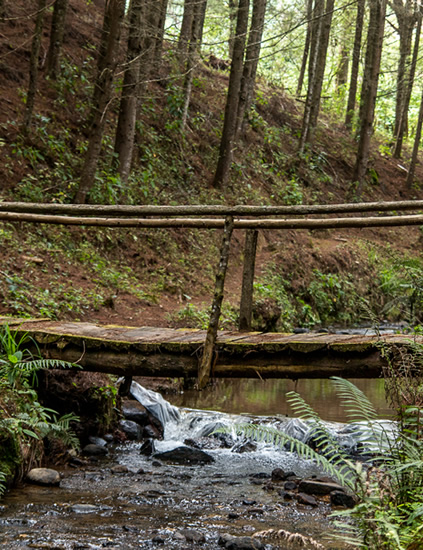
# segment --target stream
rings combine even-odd
[[[289,418],[284,396],[286,391],[297,389],[328,420],[340,419],[340,411],[330,392],[330,382],[318,380],[301,381],[302,387],[291,387],[292,382],[281,380],[263,382],[221,380],[209,390],[198,393],[187,392],[169,397],[176,407],[163,400],[150,403],[165,425],[165,440],[154,442],[156,452],[163,452],[181,445],[188,439],[192,445],[199,445],[214,461],[207,464],[185,465],[172,464],[140,453],[143,442],[107,443],[107,456],[86,458],[78,467],[57,468],[61,475],[60,487],[45,487],[24,483],[11,491],[0,502],[0,547],[10,549],[26,548],[67,550],[107,548],[132,549],[166,548],[184,550],[194,548],[219,549],[219,538],[226,533],[239,537],[251,537],[254,532],[270,529],[284,529],[315,538],[328,549],[343,549],[348,547],[341,542],[328,541],[327,535],[334,529],[329,516],[333,511],[327,499],[318,499],[318,505],[313,507],[287,498],[283,485],[271,479],[272,471],[278,467],[301,478],[323,475],[312,461],[302,461],[294,454],[263,443],[251,446],[241,437],[230,434],[209,437],[216,426],[254,421],[299,435],[304,428],[300,422]],[[381,381],[360,380],[361,387],[381,412],[389,412],[381,397]],[[332,423],[334,432],[348,447],[355,444],[344,425]],[[262,542],[265,549],[287,548],[284,543]],[[216,410],[206,410],[214,405]]]

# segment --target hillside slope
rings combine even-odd
[[[301,159],[296,153],[298,132],[301,124],[301,104],[261,79],[258,83],[256,105],[247,131],[236,151],[231,182],[223,191],[210,188],[216,163],[229,73],[209,67],[206,54],[196,73],[188,131],[181,136],[177,122],[180,103],[180,79],[171,77],[171,49],[166,52],[162,69],[163,80],[150,83],[143,99],[138,126],[135,171],[124,189],[111,171],[114,127],[116,120],[117,100],[111,105],[101,164],[90,202],[146,204],[268,204],[333,203],[356,201],[423,198],[420,189],[406,190],[404,164],[391,158],[381,137],[374,140],[368,182],[359,197],[351,180],[355,157],[355,141],[332,113],[322,114],[313,151]],[[204,326],[212,296],[214,270],[218,262],[219,232],[200,230],[106,230],[1,224],[0,260],[2,264],[0,283],[1,301],[0,314],[32,315],[141,325]],[[374,230],[302,231],[261,231],[259,241],[255,298],[255,328],[269,330],[360,322],[372,311],[382,319],[420,321],[420,287],[423,265],[420,258],[421,234],[419,228]],[[34,128],[28,137],[19,132],[27,79],[32,24],[25,1],[18,0],[8,8],[7,19],[0,24],[0,156],[1,200],[69,202],[76,187],[86,145],[85,124],[95,63],[95,48],[101,25],[101,2],[73,1],[66,32],[62,76],[56,83],[45,79],[42,65]],[[243,232],[237,231],[233,240],[224,311],[224,326],[236,326],[242,267]],[[43,51],[48,47],[49,19],[45,27]],[[418,165],[417,179],[423,181],[423,173]]]

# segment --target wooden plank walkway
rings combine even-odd
[[[36,341],[43,356],[76,362],[87,370],[129,376],[179,377],[192,378],[197,376],[198,360],[201,355],[206,330],[119,326],[80,322],[57,322],[39,319],[21,319],[0,317],[0,324],[8,323],[11,329],[29,335]],[[405,335],[384,335],[379,340],[376,336],[317,333],[297,334],[219,331],[216,346],[216,358],[213,370],[213,377],[266,378],[324,378],[334,375],[358,378],[380,377],[385,361],[380,351],[380,342],[404,347],[408,345],[413,337]],[[423,337],[416,337],[414,341],[423,344]]]

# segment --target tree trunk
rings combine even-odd
[[[358,190],[361,191],[362,184],[366,175],[369,153],[371,137],[373,132],[373,124],[380,68],[381,54],[383,41],[386,6],[386,0],[372,0],[370,6],[370,13],[368,30],[366,55],[361,96],[361,103],[359,117],[359,140],[357,156],[354,174],[354,178],[358,183]]]
[[[233,147],[236,135],[238,106],[241,82],[243,70],[243,62],[247,30],[248,30],[249,0],[239,0],[236,33],[234,44],[227,97],[222,135],[219,153],[219,158],[213,183],[213,187],[220,188],[226,184],[229,174],[232,161],[233,151]]]
[[[239,326],[239,331],[247,331],[251,330],[253,296],[254,280],[256,254],[258,235],[258,230],[246,230],[244,252],[244,262],[241,299],[240,303]]]
[[[239,0],[228,0],[229,8],[229,32],[228,49],[229,59],[233,59],[235,36],[236,38],[236,30],[237,12]]]
[[[261,47],[261,42],[263,33],[265,16],[267,0],[253,0],[253,8],[250,29],[246,51],[246,55],[241,83],[239,98],[237,118],[237,137],[241,130],[253,102],[254,88]]]
[[[200,53],[203,37],[203,33],[205,21],[207,6],[207,1],[209,0],[200,0],[200,17],[198,33],[198,43],[197,45],[199,53]]]
[[[308,0],[307,5],[307,27],[305,43],[304,47],[301,67],[297,86],[296,95],[298,97],[301,95],[307,64],[310,49],[311,35],[312,26],[313,4],[313,0]]]
[[[197,0],[185,0],[184,5],[183,17],[178,42],[178,52],[181,63],[185,62],[187,56],[189,43],[192,35],[192,31],[194,14],[194,8]]]
[[[44,19],[46,8],[46,0],[38,0],[35,28],[32,42],[29,72],[29,81],[22,131],[25,135],[27,133],[31,125],[38,82],[38,71],[39,55],[43,29]]]
[[[299,145],[299,154],[304,152],[311,122],[310,121],[313,97],[312,93],[317,69],[318,51],[318,45],[320,44],[322,28],[322,17],[324,5],[324,0],[315,0],[313,11],[313,20],[311,28],[308,73],[308,85],[306,101],[304,107],[302,127],[301,135]]]
[[[234,221],[232,216],[228,216],[225,220],[224,230],[220,254],[220,261],[216,277],[214,296],[212,306],[208,329],[203,353],[198,370],[198,389],[202,389],[206,386],[210,379],[213,361],[214,348],[216,339],[224,292],[224,284],[229,258],[230,242],[234,226]]]
[[[404,104],[406,100],[406,92],[408,88],[408,83],[410,68],[410,61],[412,42],[412,37],[413,29],[416,18],[413,2],[409,0],[394,0],[392,5],[395,12],[398,24],[399,44],[399,59],[397,71],[397,75],[395,113],[395,117],[394,136],[397,137],[402,123],[401,118],[404,113],[406,118],[408,114],[404,112]],[[406,121],[403,122],[406,126]]]
[[[365,0],[358,0],[357,5],[357,11],[354,42],[352,56],[352,62],[347,107],[345,123],[348,128],[351,128],[355,110],[358,82],[359,64],[360,62],[361,46],[365,8]]]
[[[190,34],[186,52],[185,75],[183,87],[183,93],[184,101],[182,110],[181,125],[181,132],[185,130],[191,96],[194,70],[198,49],[198,35],[202,18],[202,3],[197,2],[194,6],[191,22],[191,32]]]
[[[154,50],[154,61],[156,68],[157,74],[159,73],[161,64],[163,46],[166,17],[168,4],[168,0],[161,0],[159,10],[158,16],[156,36]]]
[[[131,0],[129,11],[129,27],[127,53],[123,84],[121,94],[119,114],[115,138],[115,152],[117,155],[119,164],[118,169],[122,181],[126,182],[130,172],[133,153],[137,108],[138,92],[138,84],[140,61],[142,53],[141,32],[142,18],[144,14],[143,8],[144,4],[144,0]]]
[[[423,117],[423,92],[422,94],[419,112],[418,119],[414,141],[413,151],[406,182],[406,187],[411,190],[414,180],[415,168],[416,166],[421,138],[422,133]]]
[[[60,72],[60,56],[63,43],[65,27],[66,14],[68,6],[69,0],[55,0],[54,9],[52,19],[50,39],[50,43],[47,58],[47,73],[50,78],[57,79]]]
[[[125,7],[125,0],[109,0],[106,4],[102,35],[99,51],[98,68],[97,76],[94,88],[93,100],[89,120],[89,130],[88,147],[78,189],[75,198],[75,203],[85,203],[87,195],[94,183],[96,170],[102,142],[106,120],[106,112],[112,97],[114,77],[116,66],[120,35]]]
[[[413,54],[407,80],[407,87],[404,94],[404,98],[402,110],[400,117],[393,155],[394,158],[400,158],[401,156],[402,148],[404,137],[407,131],[408,123],[408,112],[415,76],[418,58],[419,56],[419,50],[422,22],[422,15],[419,9],[417,16],[417,24],[414,43]]]

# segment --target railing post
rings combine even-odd
[[[247,331],[251,330],[252,312],[253,288],[255,267],[256,254],[258,235],[258,231],[253,229],[246,230],[244,253],[244,262],[241,297],[240,306],[239,329],[241,331]]]
[[[197,386],[200,390],[204,388],[210,380],[211,374],[213,356],[221,310],[221,306],[223,298],[225,278],[228,264],[230,243],[234,225],[234,221],[233,216],[226,216],[221,247],[220,256],[220,261],[216,276],[214,296],[212,306],[208,328],[202,357],[199,364],[198,373],[198,379]]]

